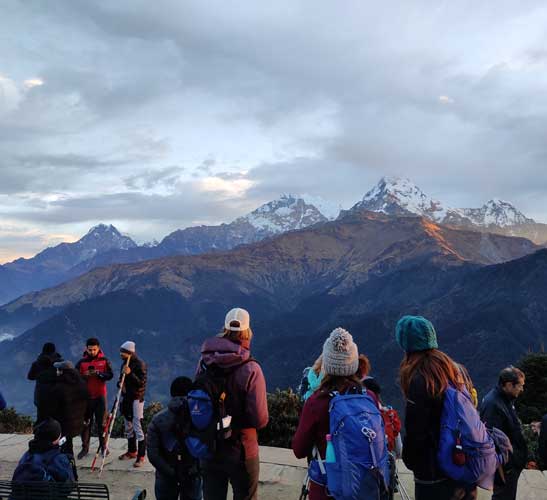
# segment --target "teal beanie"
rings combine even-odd
[[[398,343],[405,352],[413,352],[431,349],[438,348],[436,333],[432,323],[422,316],[411,316],[407,315],[402,317],[398,322],[396,326],[396,339]]]

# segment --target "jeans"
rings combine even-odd
[[[142,421],[144,412],[144,401],[134,400],[132,403],[132,410],[131,419],[125,418],[125,434],[128,439],[135,437],[137,441],[143,441],[145,437],[142,425]]]
[[[500,484],[499,485],[497,481],[494,486],[494,492],[491,500],[515,500],[517,493],[518,482],[521,471],[520,470],[516,471],[512,471],[508,473],[505,473],[505,484]]]
[[[203,461],[202,466],[204,489],[204,500],[226,500],[229,482],[232,486],[234,500],[257,500],[257,496],[259,473],[259,458],[255,457],[247,460],[231,461],[226,461],[225,463],[211,462]]]
[[[106,398],[104,397],[93,399],[89,399],[87,405],[86,413],[84,419],[84,428],[81,435],[82,443],[82,448],[88,450],[89,446],[91,433],[94,421],[96,423],[98,432],[100,446],[103,448],[104,440],[103,436],[104,426],[104,419],[106,408]]]
[[[430,484],[427,484],[415,482],[415,500],[475,500],[477,497],[477,490],[476,486],[472,486],[464,485],[452,480],[448,479],[443,481]]]
[[[157,500],[202,500],[202,478],[198,475],[185,477],[181,484],[175,479],[161,474],[156,471],[156,477],[154,491]]]

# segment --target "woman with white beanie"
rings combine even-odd
[[[330,433],[329,422],[329,414],[330,394],[334,391],[342,393],[362,391],[361,381],[356,374],[359,366],[359,359],[358,348],[349,332],[340,327],[333,330],[323,345],[322,358],[322,370],[323,376],[320,387],[307,400],[304,406],[297,430],[293,439],[292,448],[297,458],[311,457],[313,451],[316,447],[319,454],[324,461],[326,452],[326,435]],[[310,481],[309,496],[310,500],[325,500],[329,498],[326,487]]]

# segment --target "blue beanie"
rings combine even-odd
[[[396,326],[396,339],[398,343],[405,352],[413,352],[431,349],[438,348],[436,333],[432,323],[422,316],[411,316],[407,315],[402,317],[398,322]]]

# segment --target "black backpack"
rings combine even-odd
[[[232,437],[231,415],[227,412],[227,399],[229,395],[227,387],[228,379],[241,367],[255,359],[251,357],[233,368],[223,368],[214,364],[206,365],[202,360],[200,365],[201,369],[194,382],[193,389],[188,393],[187,400],[189,417],[188,421],[190,426],[185,441],[188,450],[193,457],[203,459],[210,458],[215,454],[221,442]]]

